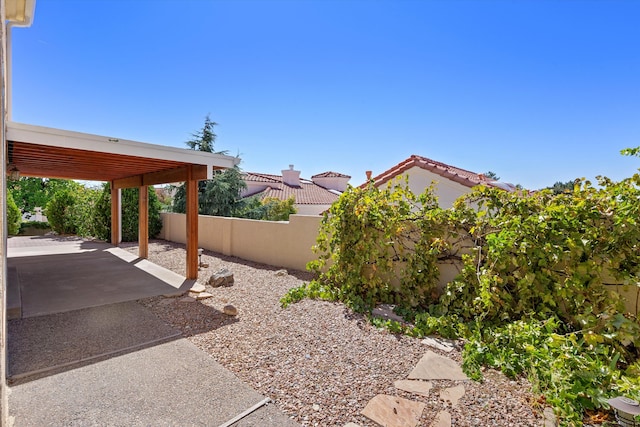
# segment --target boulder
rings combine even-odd
[[[234,283],[234,278],[233,274],[227,269],[221,269],[211,275],[208,281],[208,284],[213,287],[230,286]]]
[[[236,307],[232,305],[225,305],[223,309],[224,314],[231,316],[236,316],[238,313],[238,311]]]

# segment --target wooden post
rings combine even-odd
[[[139,257],[144,259],[148,258],[148,242],[149,238],[148,229],[149,220],[148,209],[148,186],[143,185],[139,187],[139,234],[138,238],[139,242]]]
[[[118,246],[120,242],[120,218],[121,214],[120,203],[120,189],[115,188],[114,182],[111,182],[111,242],[114,246]]]
[[[186,185],[186,248],[187,252],[186,267],[186,279],[198,279],[198,188],[198,181],[193,178],[193,167],[190,165],[188,169]]]

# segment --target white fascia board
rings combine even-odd
[[[231,168],[240,163],[240,159],[236,157],[193,150],[146,143],[72,131],[13,122],[7,122],[7,140],[42,145],[131,156],[174,161],[207,166],[207,175],[209,180],[213,177],[213,168]]]

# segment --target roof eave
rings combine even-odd
[[[225,155],[140,142],[104,136],[13,122],[7,122],[7,140],[42,145],[52,146],[98,152],[102,152],[140,157],[153,158],[176,161],[193,164],[203,165],[207,167],[207,179],[212,179],[214,169],[222,169],[231,168],[240,163],[240,158]]]

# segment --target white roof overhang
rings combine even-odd
[[[117,138],[12,122],[7,122],[7,172],[17,171],[21,176],[30,176],[115,182],[119,188],[184,181],[188,179],[211,179],[214,170],[234,167],[241,160],[237,157],[139,142]]]

